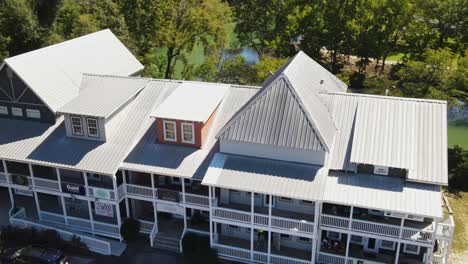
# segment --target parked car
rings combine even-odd
[[[30,246],[22,248],[16,250],[12,249],[6,249],[1,252],[1,257],[2,263],[27,264],[69,264],[69,257],[64,255],[60,250],[46,248],[38,246]]]

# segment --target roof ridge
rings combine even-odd
[[[447,101],[434,99],[418,98],[399,97],[395,96],[376,95],[370,94],[353,93],[341,92],[331,92],[321,91],[318,93],[323,94],[347,96],[365,97],[383,99],[393,100],[410,101],[414,101],[428,103],[447,104]]]

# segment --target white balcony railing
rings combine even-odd
[[[360,231],[365,232],[376,234],[389,236],[394,237],[399,237],[400,227],[401,226],[395,226],[384,224],[380,224],[373,222],[353,219],[352,222],[352,230]]]
[[[212,217],[223,219],[236,221],[246,223],[250,223],[251,219],[251,215],[250,212],[247,212],[239,210],[229,209],[217,207],[213,208],[212,209]]]
[[[0,182],[1,182],[5,183],[8,182],[7,177],[5,173],[0,172]]]
[[[209,205],[209,198],[208,196],[198,195],[187,193],[185,193],[185,200],[186,204],[190,204],[206,207],[210,206]]]
[[[35,188],[37,188],[46,189],[56,191],[60,191],[60,186],[58,182],[59,181],[54,180],[46,179],[36,177],[34,178],[34,182]]]
[[[314,223],[303,220],[298,220],[273,216],[272,215],[271,223],[271,227],[291,231],[309,233],[313,233],[314,231]]]
[[[139,185],[127,184],[126,185],[127,194],[140,196],[149,198],[153,198],[153,189],[150,187],[143,186]]]
[[[28,187],[32,186],[32,179],[30,176],[24,175],[15,174],[9,173],[8,175],[7,173],[8,180],[10,184],[15,184],[13,185]]]
[[[349,218],[334,216],[330,215],[322,214],[321,219],[321,221],[320,225],[324,226],[328,226],[342,228],[346,228],[346,230],[349,226]]]
[[[154,226],[154,222],[147,221],[139,219],[138,220],[140,223],[140,232],[143,233],[150,234]]]
[[[318,259],[317,259],[319,263],[336,264],[345,264],[346,262],[346,258],[341,256],[320,252],[318,254]],[[348,259],[348,264],[350,264],[353,262],[349,260]]]
[[[223,245],[217,244],[213,244],[213,248],[217,251],[218,255],[226,257],[239,259],[242,260],[250,260],[250,250],[242,249],[240,248]]]
[[[428,242],[433,240],[433,234],[434,234],[433,230],[426,230],[422,229],[408,228],[406,227],[403,229],[402,236],[404,239],[420,241],[424,242]]]

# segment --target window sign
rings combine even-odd
[[[113,205],[108,203],[98,201],[94,203],[95,205],[95,214],[98,215],[108,217],[114,217],[114,214]]]

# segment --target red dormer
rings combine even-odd
[[[175,144],[200,148],[205,143],[205,139],[211,124],[215,117],[218,108],[228,89],[229,85],[191,82],[183,82],[152,114],[156,121],[157,137],[157,143]]]

